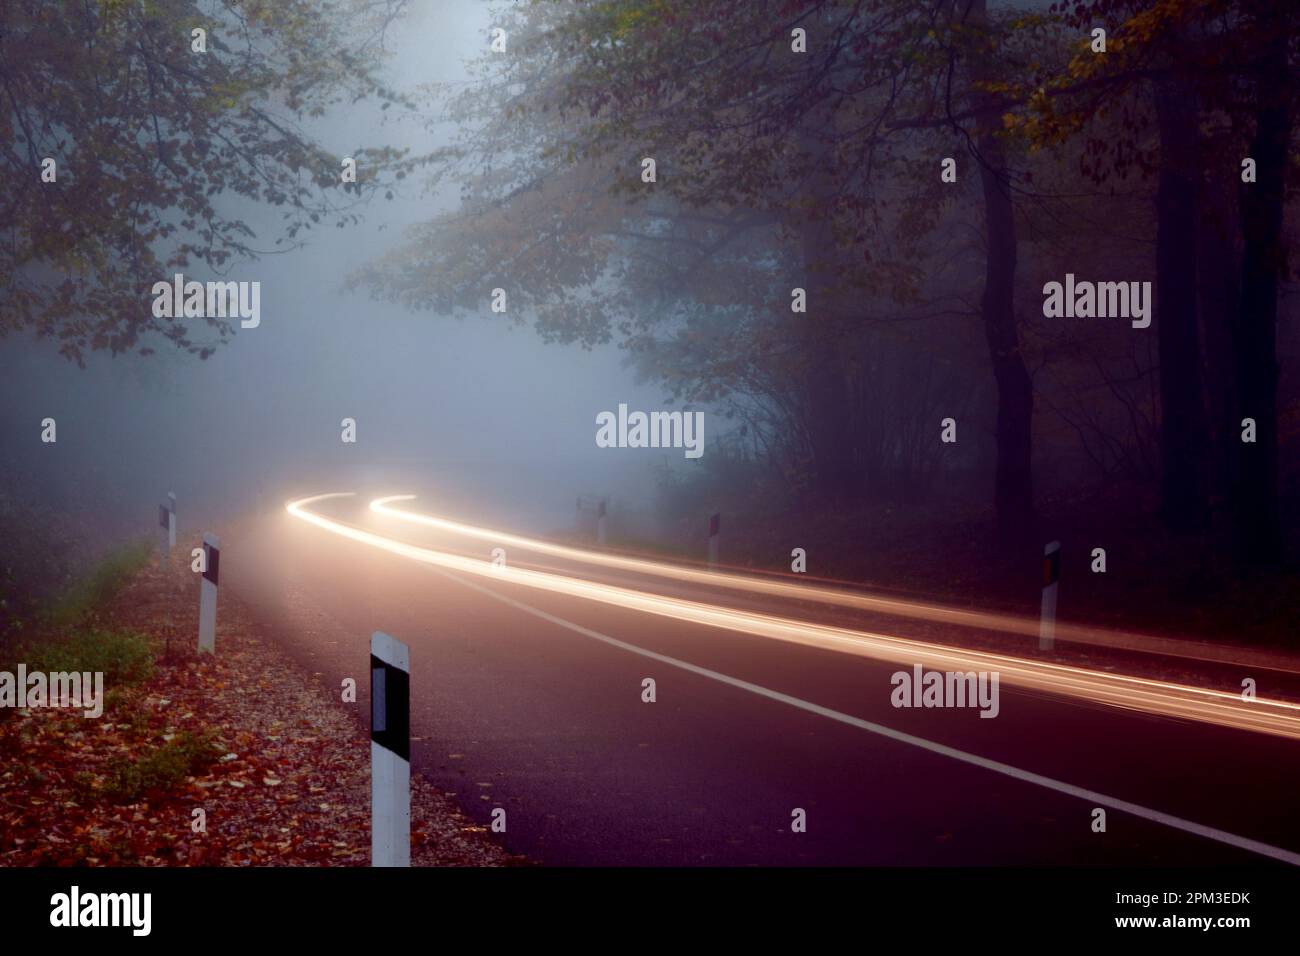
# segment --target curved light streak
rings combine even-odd
[[[391,495],[370,501],[370,510],[383,516],[464,536],[604,568],[787,599],[815,602],[931,622],[1011,633],[1038,639],[1039,620],[1014,614],[965,610],[949,606],[896,599],[808,584],[794,583],[580,548],[470,525],[419,512],[393,507],[392,502],[414,500],[416,495]],[[1240,667],[1262,668],[1300,674],[1300,661],[1291,656],[1097,628],[1057,621],[1055,635],[1057,640]]]
[[[324,500],[354,496],[351,492],[316,495],[286,503],[288,514],[333,534],[425,564],[531,588],[644,612],[667,618],[879,660],[946,671],[997,671],[1002,682],[1029,689],[1162,716],[1197,721],[1300,740],[1300,705],[1269,699],[1243,700],[1239,694],[977,650],[945,646],[872,632],[819,624],[752,611],[740,610],[587,581],[560,574],[493,565],[489,562],[412,545],[308,511],[307,506]]]

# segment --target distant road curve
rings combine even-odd
[[[370,511],[383,516],[468,537],[605,568],[795,600],[815,602],[931,622],[992,630],[1038,639],[1039,620],[1019,615],[967,610],[939,604],[911,601],[801,582],[784,581],[777,577],[720,571],[570,546],[476,526],[394,506],[395,502],[415,500],[415,495],[391,495],[370,501]],[[1055,632],[1056,640],[1242,667],[1260,668],[1300,674],[1300,657],[1283,653],[1261,651],[1098,628],[1058,620]]]
[[[1040,692],[1168,717],[1192,720],[1300,740],[1300,705],[1266,698],[1244,699],[1240,694],[979,650],[959,648],[874,632],[851,629],[600,583],[558,573],[495,565],[491,562],[414,545],[330,518],[309,509],[318,502],[355,496],[353,492],[333,492],[286,502],[288,513],[330,533],[428,565],[685,622],[911,666],[917,664],[940,671],[998,672],[1001,682]],[[460,534],[633,571],[694,580],[711,578],[710,572],[562,546],[392,508],[389,503],[411,496],[388,496],[371,501],[371,510]],[[802,587],[757,579],[757,586],[779,588],[782,595],[805,599]],[[727,582],[742,586],[748,579],[736,574],[719,574]],[[895,603],[879,598],[880,610]],[[954,612],[978,618],[976,612]],[[862,601],[878,601],[863,595]]]

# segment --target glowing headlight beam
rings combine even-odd
[[[308,511],[308,505],[353,494],[329,493],[288,502],[285,509],[295,517],[331,533],[415,561],[520,586],[626,608],[676,620],[885,661],[947,671],[998,671],[1001,681],[1029,689],[1162,716],[1200,721],[1244,730],[1300,739],[1300,705],[1262,698],[1246,701],[1238,694],[976,650],[964,649],[668,597],[546,572],[495,566],[490,562],[415,546]]]
[[[369,508],[377,514],[459,535],[604,568],[787,599],[821,603],[937,623],[999,631],[1039,639],[1039,620],[1011,614],[973,611],[937,604],[918,602],[721,571],[713,571],[676,564],[579,548],[461,523],[444,518],[391,506],[393,502],[415,500],[415,495],[391,495],[371,501]],[[1300,674],[1300,661],[1289,655],[1247,650],[1058,622],[1054,633],[1058,640],[1240,667],[1262,668]]]

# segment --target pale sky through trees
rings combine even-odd
[[[594,444],[595,412],[621,403],[658,404],[659,389],[636,385],[618,350],[543,346],[528,328],[507,328],[496,315],[447,321],[429,312],[414,312],[340,289],[347,272],[398,240],[405,225],[430,218],[455,200],[453,189],[428,197],[417,174],[392,202],[379,197],[362,208],[363,224],[342,229],[324,226],[305,234],[306,248],[237,265],[228,278],[262,282],[261,326],[239,332],[204,362],[162,349],[150,358],[89,353],[84,372],[56,354],[56,346],[17,333],[4,342],[7,375],[0,377],[0,415],[7,433],[22,434],[48,415],[59,421],[59,466],[47,473],[56,486],[91,468],[95,477],[81,486],[102,494],[128,496],[144,521],[170,486],[187,489],[193,518],[196,497],[215,510],[246,499],[248,486],[268,474],[309,474],[313,462],[346,469],[348,454],[372,474],[387,461],[434,460],[447,463],[466,489],[492,489],[496,505],[527,526],[544,527],[571,521],[575,493],[606,493],[614,483],[651,495],[645,475],[652,456],[604,456]],[[485,5],[474,0],[416,4],[388,40],[394,55],[387,72],[396,88],[409,90],[423,83],[465,79],[460,61],[478,51],[489,29]],[[412,119],[382,121],[377,107],[363,102],[310,126],[326,147],[344,154],[353,146],[388,143],[426,149],[438,143]],[[52,459],[42,445],[14,442],[14,463],[48,470]],[[247,218],[267,227],[261,247],[270,249],[276,211],[251,208]],[[359,422],[358,444],[340,450],[339,421],[347,415]]]

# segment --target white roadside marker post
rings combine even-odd
[[[215,625],[217,605],[217,592],[219,580],[219,539],[213,534],[204,532],[203,543],[205,561],[200,584],[201,589],[200,600],[198,649],[199,653],[215,653]]]
[[[177,529],[176,512],[176,497],[174,492],[169,492],[168,497],[169,501],[168,508],[168,522],[167,526],[168,538],[168,555],[170,556],[171,550],[175,548],[176,544],[176,533]]]
[[[715,513],[710,516],[708,546],[708,566],[710,570],[716,570],[718,565],[720,528],[720,513]]]
[[[371,676],[372,838],[372,867],[410,867],[410,812],[409,647],[388,635],[377,631],[371,636]]]
[[[1047,544],[1044,551],[1039,650],[1050,650],[1054,649],[1054,642],[1060,562],[1060,541],[1055,541]]]
[[[603,498],[598,504],[597,521],[597,542],[599,546],[605,547],[607,539],[607,507],[606,502]]]

